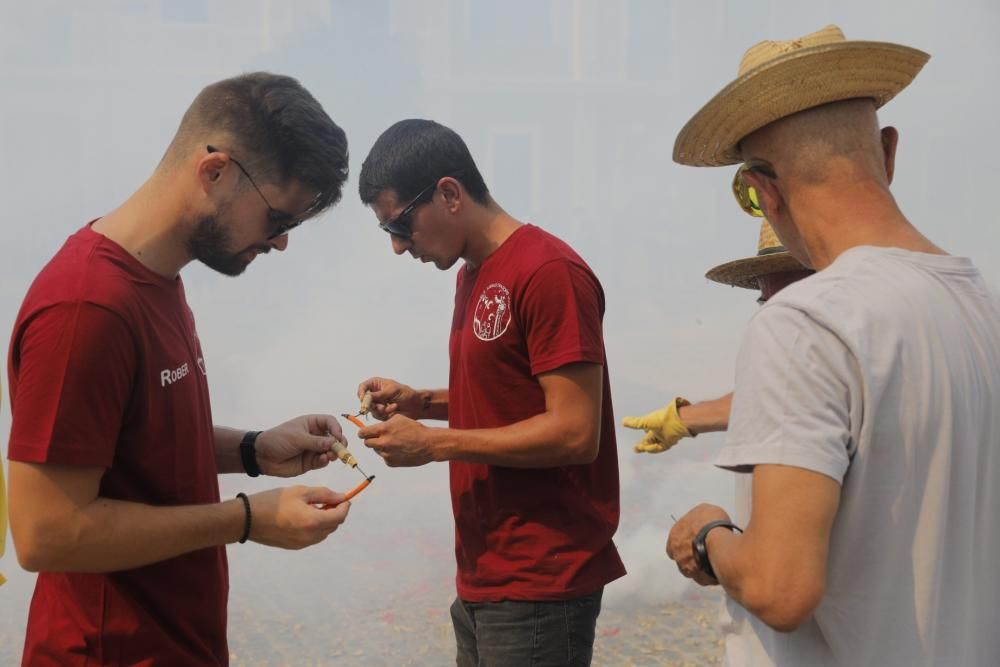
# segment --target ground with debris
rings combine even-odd
[[[266,623],[256,614],[241,614],[238,608],[230,608],[230,641],[232,667],[292,666],[297,667],[357,666],[362,667],[418,667],[454,664],[454,641],[448,611],[452,598],[443,596],[439,599],[410,600],[410,604],[379,612],[347,616],[325,632],[301,625],[286,626],[280,612],[273,614]],[[683,600],[654,607],[624,609],[619,606],[605,608],[599,620],[593,665],[597,667],[701,667],[721,664],[723,649],[716,621],[720,603],[720,593],[691,591]]]

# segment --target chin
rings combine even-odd
[[[233,256],[231,257],[218,257],[212,258],[208,261],[201,259],[202,263],[211,269],[227,276],[234,277],[238,276],[245,272],[251,261],[244,260],[239,256]]]

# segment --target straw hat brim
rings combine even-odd
[[[746,136],[776,120],[819,105],[853,98],[873,98],[878,108],[889,101],[915,78],[930,56],[920,50],[892,43],[861,41],[845,41],[793,50],[750,70],[726,86],[696,113],[680,131],[674,145],[673,158],[677,163],[694,166],[721,166],[743,162],[737,145]]]
[[[787,251],[778,252],[731,261],[717,266],[711,269],[704,276],[715,282],[754,290],[758,289],[757,277],[788,271],[805,270],[804,266]]]

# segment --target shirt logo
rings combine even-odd
[[[189,367],[187,361],[175,369],[164,369],[160,371],[161,387],[177,382],[189,374]]]
[[[503,335],[509,326],[512,315],[510,309],[510,291],[500,283],[493,283],[484,289],[478,300],[474,314],[473,323],[473,329],[477,338],[484,341],[492,341]]]

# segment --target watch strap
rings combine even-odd
[[[249,476],[256,477],[260,475],[261,471],[257,461],[255,442],[261,431],[248,431],[243,436],[239,446],[240,456],[244,469]]]
[[[698,532],[692,541],[692,545],[696,562],[700,570],[707,575],[717,580],[717,578],[708,556],[706,541],[708,533],[715,528],[724,527],[742,534],[743,530],[731,522],[726,520],[715,520],[704,525]]]

